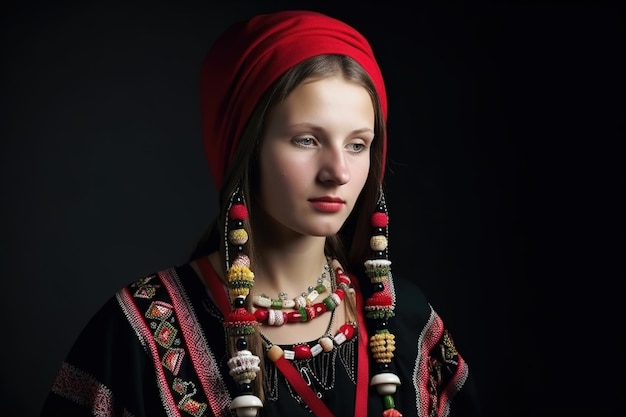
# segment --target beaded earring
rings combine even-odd
[[[374,323],[375,333],[370,338],[369,345],[372,356],[378,366],[377,373],[370,379],[370,385],[376,387],[378,394],[382,396],[384,408],[383,417],[401,417],[402,415],[395,407],[394,394],[400,382],[399,377],[390,370],[390,365],[394,356],[395,346],[395,335],[388,331],[388,322],[395,314],[395,292],[390,269],[391,262],[388,258],[388,213],[383,191],[381,187],[376,209],[371,218],[372,234],[370,240],[370,247],[372,251],[372,258],[364,262],[366,273],[372,286],[372,294],[365,302],[365,317]]]
[[[232,356],[228,361],[230,374],[238,384],[239,392],[230,405],[230,409],[235,411],[238,417],[254,417],[263,405],[261,400],[252,393],[252,384],[260,370],[260,358],[248,350],[248,337],[255,333],[258,323],[254,315],[245,308],[245,301],[254,283],[254,274],[250,268],[250,260],[243,250],[248,240],[248,234],[244,226],[248,216],[247,206],[238,186],[231,197],[224,225],[224,231],[227,277],[232,310],[224,322],[225,330],[230,343]],[[235,259],[230,262],[231,250]]]

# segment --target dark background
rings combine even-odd
[[[215,37],[231,22],[255,13],[286,8],[308,8],[327,12],[347,21],[369,38],[385,75],[390,103],[388,198],[391,218],[390,250],[395,272],[417,280],[447,324],[477,379],[487,416],[613,415],[623,410],[622,299],[622,40],[622,14],[618,7],[531,3],[506,6],[395,6],[393,2],[240,1],[110,2],[5,2],[0,12],[2,73],[0,97],[2,152],[1,344],[3,349],[1,409],[11,415],[35,416],[65,354],[85,322],[114,291],[140,276],[184,261],[195,241],[216,212],[215,194],[203,156],[198,98],[198,77],[201,60]]]

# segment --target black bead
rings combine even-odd
[[[385,252],[383,251],[374,251],[374,256],[377,258],[385,258]]]
[[[384,284],[380,282],[378,282],[372,284],[372,290],[375,292],[379,292],[384,290]]]
[[[243,203],[243,197],[239,194],[235,194],[237,195],[234,195],[232,200],[234,204],[239,203]]]
[[[248,345],[248,343],[246,339],[242,337],[242,338],[237,339],[236,344],[236,346],[237,350],[241,351],[242,350],[246,350]]]
[[[249,383],[243,383],[239,385],[239,390],[241,394],[245,394],[252,393],[252,385]]]
[[[387,329],[388,325],[388,321],[384,320],[382,320],[377,323],[377,329],[379,330],[383,330]]]
[[[244,224],[243,220],[233,220],[231,224],[231,229],[239,229],[243,228]]]
[[[385,205],[381,203],[378,203],[377,206],[376,210],[379,212],[383,212],[384,214],[385,210]]]
[[[387,363],[382,363],[378,364],[378,367],[381,372],[384,372],[389,370],[389,364]]]
[[[239,308],[244,307],[245,303],[245,298],[241,297],[236,297],[233,301],[233,303],[234,307]]]
[[[235,252],[237,252],[239,254],[243,253],[244,249],[243,245],[235,245],[233,248]]]
[[[382,227],[375,227],[373,230],[372,234],[375,235],[385,235],[386,229]]]

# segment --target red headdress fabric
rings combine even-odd
[[[369,43],[360,33],[346,23],[317,12],[296,10],[292,10],[254,16],[248,20],[232,25],[218,38],[206,55],[201,74],[201,101],[203,140],[211,174],[217,189],[221,187],[228,165],[231,161],[253,109],[273,82],[293,66],[311,57],[323,54],[343,54],[351,57],[363,67],[374,82],[381,103],[384,119],[387,120],[387,100],[383,78]],[[386,137],[383,151],[386,155]]]

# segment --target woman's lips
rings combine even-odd
[[[311,199],[310,202],[317,211],[328,213],[334,213],[339,211],[344,207],[345,202],[339,198],[325,197],[326,198]]]

